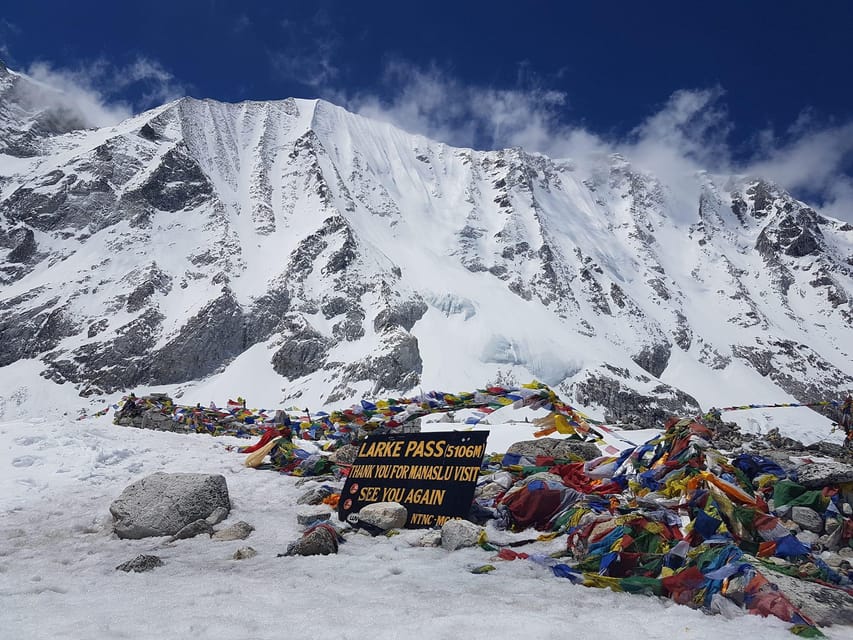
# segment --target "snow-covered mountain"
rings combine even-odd
[[[455,392],[492,383],[539,380],[554,386],[569,402],[596,409],[609,420],[632,418],[645,425],[661,417],[729,404],[819,400],[853,387],[853,227],[821,215],[770,182],[748,176],[686,175],[677,184],[665,183],[617,155],[581,162],[553,159],[519,149],[480,151],[449,146],[355,115],[324,101],[295,99],[234,104],[183,98],[105,129],[81,129],[76,114],[40,108],[26,77],[0,67],[0,368],[36,359],[43,376],[87,395],[163,385],[179,388],[209,376],[231,376],[238,391],[246,365],[277,381],[281,402],[343,403],[361,397],[439,388]]]

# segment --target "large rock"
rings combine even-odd
[[[366,505],[359,510],[358,515],[360,523],[365,523],[378,528],[384,531],[401,528],[405,526],[408,516],[408,512],[405,506],[395,502],[379,502]]]
[[[767,572],[766,577],[778,586],[781,591],[790,599],[793,604],[820,626],[841,625],[853,625],[853,598],[840,589],[823,586],[819,584],[774,572]]]
[[[219,506],[230,511],[230,500],[225,479],[222,475],[158,472],[129,485],[110,506],[110,511],[115,520],[114,531],[121,538],[137,539],[155,536],[172,536],[189,524],[197,520],[208,518]]]
[[[791,520],[804,529],[819,534],[823,533],[824,525],[824,521],[820,514],[808,507],[800,506],[794,506],[791,511]]]
[[[461,548],[472,547],[476,545],[483,528],[467,520],[457,519],[453,519],[448,521],[441,527],[441,547],[449,551],[453,551]]]
[[[601,452],[595,444],[581,441],[555,438],[541,438],[533,440],[528,440],[516,442],[509,447],[506,453],[523,455],[532,458],[539,456],[550,456],[569,459],[578,458],[585,460],[590,460],[600,456]]]
[[[827,463],[801,465],[797,470],[799,483],[808,488],[817,488],[833,484],[840,484],[849,482],[853,482],[853,466],[837,462],[825,462]]]

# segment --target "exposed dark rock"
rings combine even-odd
[[[351,233],[348,230],[342,247],[333,253],[329,259],[323,273],[330,274],[337,273],[344,270],[354,262],[357,256],[356,249],[356,243]]]
[[[87,383],[95,386],[103,392],[110,392],[134,386],[146,379],[146,357],[159,336],[163,316],[155,309],[149,309],[129,323],[117,329],[115,338],[105,342],[93,342],[82,345],[70,354],[54,353],[44,359],[48,366],[42,375],[59,383],[70,381],[76,383]]]
[[[349,465],[354,462],[358,454],[359,449],[357,445],[349,444],[335,450],[332,455],[333,461],[337,464]]]
[[[148,367],[148,377],[152,384],[168,384],[199,378],[214,372],[231,359],[244,351],[248,346],[246,336],[246,322],[242,309],[230,289],[226,289],[220,297],[209,303],[181,328],[178,335],[151,356]]]
[[[428,309],[427,305],[423,300],[419,298],[406,301],[394,306],[386,307],[379,312],[374,320],[374,330],[378,333],[389,327],[401,327],[406,331],[411,331],[416,322],[421,319]]]
[[[9,311],[0,312],[0,366],[5,366],[22,358],[32,358],[56,347],[63,338],[77,334],[80,328],[69,315],[65,306],[56,306],[60,299],[53,299],[44,303],[17,312]],[[19,305],[10,305],[10,309],[16,309]]]
[[[309,325],[301,316],[289,315],[285,321],[285,338],[281,346],[271,359],[274,370],[283,376],[293,379],[312,373],[320,369],[326,361],[329,345],[327,339]]]
[[[697,400],[677,389],[661,384],[656,387],[652,395],[643,395],[630,387],[631,376],[627,371],[610,368],[613,375],[609,376],[591,374],[574,385],[574,393],[578,403],[584,405],[598,405],[605,408],[604,420],[608,423],[630,423],[642,428],[662,427],[672,415],[698,415],[701,410]]]
[[[145,572],[164,565],[163,561],[160,557],[153,555],[139,555],[133,559],[121,564],[116,567],[116,570],[128,572]]]
[[[367,369],[368,377],[363,379],[375,379],[375,392],[379,393],[384,390],[412,388],[418,384],[423,367],[416,337],[398,329],[390,331],[391,335],[384,339],[384,352],[367,359]]]
[[[693,332],[686,316],[679,311],[676,311],[677,327],[673,337],[677,346],[684,351],[688,351],[691,347],[693,336]]]
[[[755,346],[732,345],[732,352],[734,356],[748,362],[758,373],[769,378],[781,388],[800,401],[807,402],[823,397],[828,389],[845,389],[853,387],[853,378],[840,370],[806,345],[787,340],[757,338]]]
[[[334,324],[332,328],[332,333],[334,338],[339,341],[354,341],[359,339],[364,336],[365,332],[363,323],[364,319],[364,311],[359,307],[355,307],[348,312],[344,319]]]
[[[340,296],[334,296],[324,300],[320,305],[320,309],[326,319],[330,319],[347,312],[353,307],[353,302],[347,298]]]
[[[153,142],[157,142],[160,138],[160,137],[149,123],[147,123],[140,128],[139,135],[143,138]]]
[[[128,313],[135,313],[144,307],[154,295],[158,293],[163,296],[168,295],[171,290],[172,284],[172,280],[170,276],[158,268],[155,263],[151,265],[147,271],[143,281],[128,295],[126,306]]]
[[[249,345],[264,341],[278,330],[290,308],[291,302],[289,291],[283,286],[278,286],[270,289],[262,296],[253,301],[252,307],[246,315],[246,341]]]
[[[196,207],[213,196],[213,188],[209,180],[195,161],[189,156],[186,148],[182,143],[170,150],[162,157],[160,164],[144,184],[123,196],[127,201],[133,203],[139,202],[144,203],[157,210],[172,212]]]
[[[668,364],[671,353],[671,344],[667,343],[660,343],[656,344],[644,346],[642,350],[631,358],[635,363],[655,377],[659,377],[665,370]]]
[[[767,183],[762,181],[758,181],[746,190],[746,194],[751,197],[753,206],[753,215],[757,218],[765,218],[770,212],[770,208],[777,195],[774,191],[772,186]]]
[[[7,256],[7,262],[25,263],[35,254],[37,247],[33,231],[28,228],[22,228],[12,232],[10,235],[15,244]]]
[[[92,338],[104,331],[109,324],[109,320],[105,318],[97,321],[90,324],[87,331],[87,337]]]

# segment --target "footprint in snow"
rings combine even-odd
[[[41,458],[33,456],[26,455],[17,457],[12,460],[12,466],[17,467],[29,467],[35,465],[39,465],[43,464]]]

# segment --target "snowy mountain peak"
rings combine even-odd
[[[48,378],[91,394],[160,384],[200,390],[252,363],[267,370],[273,402],[335,403],[377,393],[400,394],[422,386],[465,390],[491,381],[539,379],[610,419],[656,420],[662,412],[693,412],[717,403],[750,402],[743,390],[761,391],[762,400],[805,400],[853,386],[850,350],[853,242],[849,226],[829,220],[765,180],[700,173],[674,185],[637,170],[619,154],[586,166],[513,149],[486,151],[453,148],[359,116],[324,101],[293,99],[233,104],[183,98],[108,128],[72,131],[46,128],[34,113],[22,109],[0,75],[0,123],[10,135],[0,160],[0,209],[2,366],[36,358]],[[698,194],[688,205],[679,193]]]

